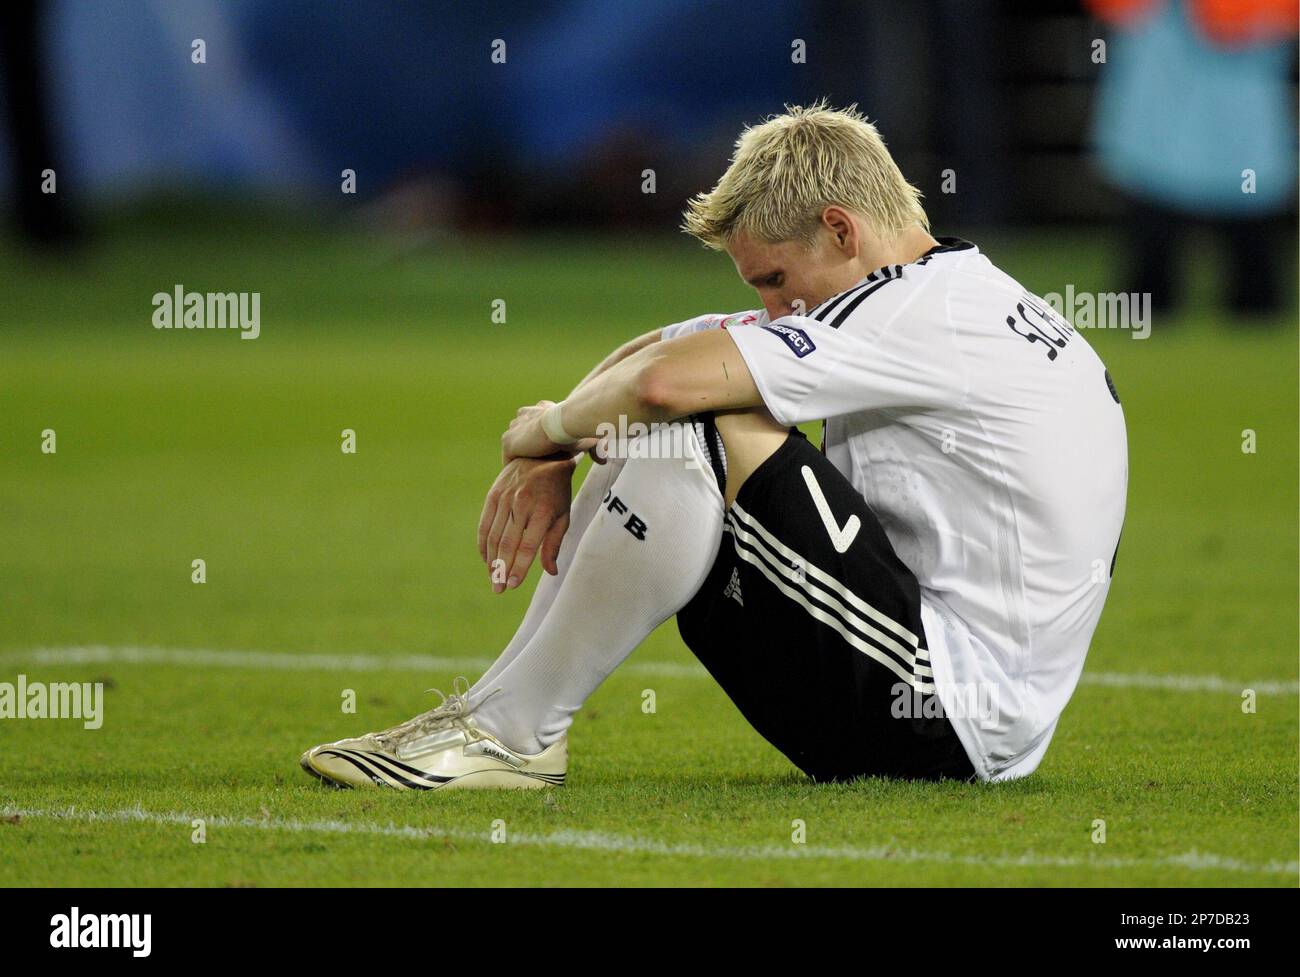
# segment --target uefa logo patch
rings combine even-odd
[[[797,357],[802,358],[815,350],[815,345],[809,336],[804,330],[778,324],[770,324],[760,327],[779,336],[791,349]]]

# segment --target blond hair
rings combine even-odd
[[[687,205],[682,229],[712,249],[722,250],[732,236],[741,231],[770,243],[797,240],[811,245],[825,207],[837,204],[862,215],[883,240],[892,241],[911,226],[930,227],[920,201],[921,193],[906,181],[874,126],[851,105],[843,110],[830,109],[822,99],[808,107],[786,105],[786,114],[773,116],[741,133],[729,166],[712,191],[695,196]]]

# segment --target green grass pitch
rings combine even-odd
[[[198,214],[170,226],[138,218],[107,223],[96,248],[69,265],[42,263],[0,248],[0,286],[7,306],[0,348],[0,681],[105,681],[104,727],[89,731],[73,720],[0,720],[0,885],[1054,885],[1297,885],[1297,347],[1293,315],[1267,329],[1237,330],[1212,310],[1162,322],[1141,342],[1120,331],[1086,333],[1114,375],[1128,418],[1132,470],[1128,514],[1113,590],[1080,685],[1039,773],[1013,785],[810,784],[743,721],[666,624],[590,699],[571,732],[570,784],[559,791],[436,795],[329,791],[303,775],[295,762],[305,746],[401,721],[434,702],[423,690],[481,670],[514,631],[538,572],[519,591],[494,597],[473,542],[478,510],[498,464],[498,435],[519,404],[562,396],[596,359],[629,335],[700,312],[747,309],[755,303],[726,260],[672,237],[630,245],[625,237],[447,241],[407,249],[351,231],[323,231],[276,219]],[[1111,289],[1107,240],[1042,233],[975,240],[1032,290]],[[196,291],[261,291],[262,337],[153,330],[150,297],[179,283]],[[356,430],[357,454],[340,452],[341,429]],[[40,452],[42,430],[56,430],[57,454]],[[207,583],[190,582],[194,558],[206,560]],[[1199,287],[1192,307],[1213,310],[1215,296]],[[641,712],[642,690],[656,690],[657,712]],[[356,715],[341,712],[343,690],[356,691]],[[493,300],[505,300],[507,322],[491,322]],[[1242,710],[1245,688],[1258,690],[1256,712]],[[810,694],[792,674],[788,695]]]

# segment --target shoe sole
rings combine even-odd
[[[300,758],[300,767],[308,774],[316,780],[328,787],[339,790],[352,788],[350,784],[337,781],[323,774],[312,766],[310,762],[309,753],[304,753]]]
[[[469,789],[507,789],[526,790],[543,789],[560,785],[548,782],[533,776],[508,771],[484,770],[466,774],[437,789],[442,790]]]
[[[465,774],[437,787],[430,787],[426,792],[446,790],[489,789],[535,790],[564,785],[562,781],[558,783],[537,776],[506,770],[481,770]],[[348,781],[336,780],[333,776],[318,769],[312,764],[310,753],[304,753],[300,759],[300,764],[305,771],[321,782],[338,789],[354,789],[359,787],[381,789],[379,785],[370,780],[355,784]],[[412,789],[386,783],[387,788],[406,792]]]

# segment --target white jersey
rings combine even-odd
[[[1038,765],[1075,687],[1109,587],[1124,514],[1128,470],[1125,425],[1117,394],[1102,361],[1069,324],[965,241],[947,239],[912,264],[887,266],[805,314],[770,321],[763,311],[693,319],[666,328],[664,340],[719,325],[729,330],[771,414],[785,426],[824,419],[824,452],[874,510],[899,557],[919,580],[923,622],[939,700],[981,779],[998,780],[1030,774]]]

